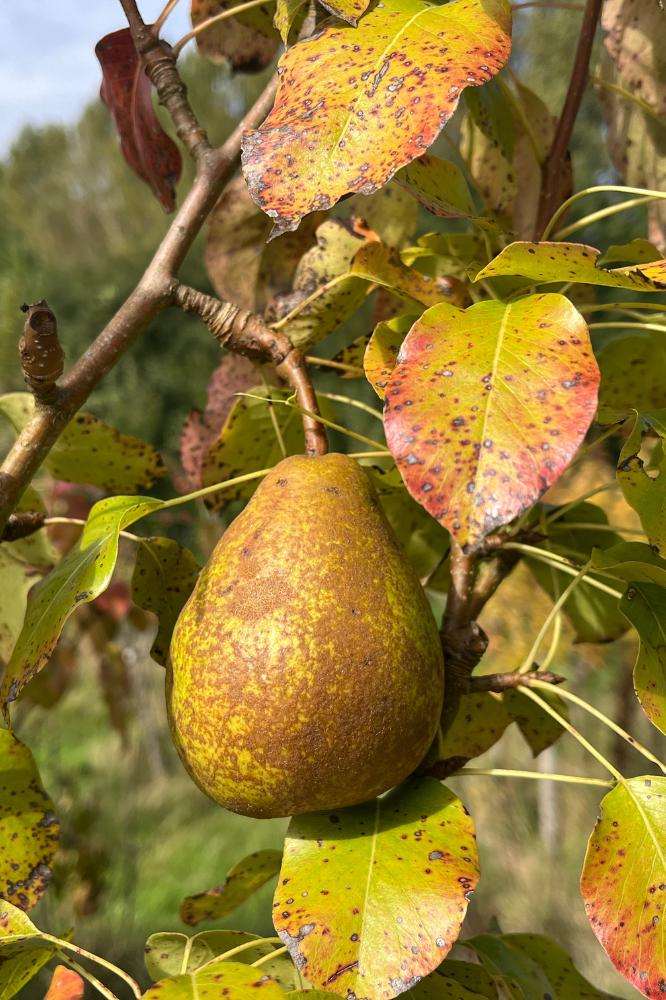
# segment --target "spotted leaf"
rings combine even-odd
[[[92,601],[104,591],[109,584],[117,558],[119,531],[162,506],[162,501],[151,498],[135,497],[112,497],[98,502],[91,510],[80,539],[54,570],[30,591],[25,621],[0,685],[0,699],[6,713],[6,706],[17,698],[23,687],[46,665],[65,623],[78,606]]]
[[[181,174],[182,164],[179,149],[163,129],[153,107],[151,84],[136,50],[130,29],[124,28],[103,37],[96,45],[95,52],[102,68],[103,79],[100,95],[113,117],[120,139],[123,156],[134,172],[148,184],[166,211],[174,211],[176,186]]]
[[[279,47],[279,35],[273,24],[273,7],[268,2],[265,6],[260,6],[240,13],[211,26],[197,36],[197,43],[200,54],[215,63],[228,63],[235,70],[254,72],[261,70],[273,60]],[[194,28],[210,18],[241,4],[241,0],[191,0],[191,18]]]
[[[234,930],[208,930],[190,937],[185,934],[174,932],[160,932],[153,934],[147,939],[144,950],[144,961],[149,975],[154,982],[164,978],[175,976],[183,972],[193,972],[215,958],[239,946],[257,940],[257,946],[248,948],[233,957],[234,961],[249,964],[273,951],[274,945],[262,941],[258,935]],[[182,967],[186,961],[186,968]]]
[[[184,923],[194,925],[204,920],[219,919],[231,912],[252,895],[279,871],[282,858],[281,852],[267,849],[256,852],[239,861],[229,872],[224,883],[213,888],[186,898],[181,905],[180,914]]]
[[[259,997],[263,1000],[284,1000],[284,993],[276,982],[267,975],[262,967],[254,968],[244,963],[233,961],[218,961],[213,962],[194,972],[160,980],[143,994],[143,1000],[221,1000],[226,997],[230,1000],[255,1000]]]
[[[621,450],[618,462],[617,478],[626,501],[639,515],[641,523],[650,543],[662,555],[666,555],[666,456],[663,450],[663,442],[666,438],[666,428],[664,424],[665,410],[648,413],[636,414],[632,429]],[[649,465],[641,454],[646,438],[655,432],[659,435]]]
[[[457,938],[470,894],[478,881],[478,861],[473,823],[460,801],[450,791],[431,779],[412,779],[387,796],[370,803],[328,813],[317,813],[296,817],[290,823],[285,844],[285,854],[274,902],[274,924],[299,969],[312,985],[338,994],[389,1000],[408,989],[439,965]]]
[[[406,314],[398,316],[377,325],[367,344],[363,359],[363,364],[366,377],[379,397],[384,400],[386,386],[395,367],[399,351],[407,333],[418,319],[418,316]]]
[[[414,195],[421,204],[436,216],[447,218],[468,218],[475,215],[474,205],[464,175],[454,163],[425,153],[402,169],[396,176],[396,180]]]
[[[666,897],[666,777],[629,778],[606,795],[601,804],[601,814],[590,838],[581,877],[581,889],[588,917],[595,933],[619,972],[645,997],[657,997],[666,990],[666,940],[663,933]]]
[[[605,269],[598,266],[600,251],[584,244],[545,242],[540,243],[514,242],[501,251],[494,259],[477,273],[475,281],[502,275],[520,275],[540,283],[568,282],[606,286],[646,292],[656,292],[666,290],[666,260],[621,268]]]
[[[438,760],[446,762],[449,773],[461,767],[468,761],[484,753],[498,741],[512,721],[512,717],[507,710],[502,696],[490,693],[465,694],[461,697],[457,712],[438,742],[437,753]]]
[[[157,634],[151,649],[151,656],[161,665],[166,666],[169,646],[174,625],[195,584],[200,567],[190,550],[180,545],[172,539],[163,537],[151,537],[142,540],[138,546],[132,580],[132,600],[140,607],[157,615],[159,622]]]
[[[614,339],[599,352],[599,362],[601,373],[600,400],[600,423],[611,423],[633,409],[648,410],[666,407],[666,390],[663,374],[666,369],[666,343],[661,333],[647,331],[643,333]]]
[[[453,981],[460,984],[465,990],[469,991],[476,1000],[477,995],[485,1000],[523,1000],[522,993],[519,998],[516,993],[509,992],[507,982],[500,977],[491,975],[483,966],[469,962],[447,959],[439,968],[434,976],[443,975],[448,982]],[[467,994],[463,995],[467,998]]]
[[[442,301],[447,301],[457,305],[463,305],[468,300],[463,284],[456,279],[442,277],[434,279],[404,265],[397,252],[379,242],[373,241],[367,243],[358,250],[352,262],[351,273],[388,289],[395,294],[410,301],[430,306]]]
[[[641,583],[633,582],[620,601],[620,609],[638,633],[640,643],[638,655],[634,669],[634,685],[636,694],[647,717],[661,732],[666,734],[666,588],[653,583]]]
[[[386,390],[384,420],[387,442],[411,494],[464,545],[474,548],[489,531],[507,522],[537,499],[562,473],[584,437],[594,415],[599,377],[585,322],[570,302],[561,295],[531,295],[509,306],[497,301],[480,302],[464,311],[443,304],[426,311],[406,337]]]
[[[319,0],[322,4],[330,13],[354,26],[358,25],[358,20],[365,12],[368,7],[369,0]]]
[[[44,468],[53,477],[75,483],[90,484],[106,491],[134,492],[147,488],[167,473],[160,454],[149,444],[131,436],[120,433],[90,413],[80,411],[65,428],[44,461]],[[18,434],[34,415],[34,397],[29,393],[12,393],[0,397],[0,411],[10,422]]]
[[[280,61],[280,84],[273,110],[259,129],[245,134],[243,146],[243,168],[251,195],[275,223],[274,234],[297,227],[302,217],[315,210],[328,208],[349,192],[369,194],[381,187],[399,170],[426,151],[455,110],[462,88],[484,84],[506,63],[510,50],[510,5],[503,0],[459,0],[437,7],[418,0],[386,0],[373,6],[355,28],[331,23],[319,34],[287,51]]]
[[[397,177],[372,195],[357,194],[344,201],[337,210],[345,217],[350,214],[357,232],[366,228],[376,234],[383,243],[392,248],[400,248],[416,233],[419,209],[417,202],[398,181]]]
[[[3,1000],[8,1000],[22,989],[54,955],[58,946],[57,938],[46,942],[38,929],[22,910],[8,902],[0,903],[0,995]]]
[[[51,877],[51,864],[58,845],[59,824],[54,812],[54,805],[42,785],[31,751],[8,730],[0,730],[0,842],[4,845],[0,855],[0,897],[23,910],[31,909],[45,892]]]

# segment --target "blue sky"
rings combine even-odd
[[[70,122],[75,120],[83,106],[98,93],[100,79],[99,65],[94,54],[95,43],[103,35],[124,25],[124,17],[118,0],[22,0],[18,3],[0,0],[0,157],[4,154],[22,127],[27,124],[44,124],[50,122]],[[181,0],[167,22],[165,36],[173,42],[188,29],[189,0]],[[139,0],[139,5],[146,21],[153,19],[163,6],[163,0]]]

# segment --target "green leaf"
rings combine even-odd
[[[454,979],[436,972],[422,979],[411,988],[402,994],[407,1000],[485,1000],[483,995],[469,990]],[[493,1000],[496,1000],[497,993],[493,993]]]
[[[660,558],[647,544],[639,542],[627,542],[623,541],[608,548],[594,548],[592,554],[592,565],[620,580],[631,582],[635,581],[656,583],[666,588],[666,560]]]
[[[610,424],[632,410],[648,410],[666,407],[666,390],[663,374],[666,369],[666,342],[662,334],[647,331],[613,340],[601,350],[598,356],[601,373],[599,422]]]
[[[2,602],[0,606],[0,668],[9,660],[23,624],[27,603],[27,596],[35,581],[26,564],[15,558],[12,550],[17,543],[1,543],[0,548],[0,593],[2,593]]]
[[[469,269],[477,270],[479,266],[478,262],[483,255],[484,250],[478,234],[464,233],[443,234],[439,233],[428,233],[418,238],[417,246],[407,247],[400,254],[406,264],[434,277],[439,276],[452,275],[462,278],[467,278]]]
[[[284,995],[277,983],[268,977],[262,967],[254,968],[243,963],[234,961],[218,961],[210,964],[192,973],[162,979],[143,994],[143,1000],[224,1000],[254,1000],[259,996],[264,1000],[284,1000]]]
[[[31,751],[9,731],[0,729],[0,843],[4,845],[0,855],[0,896],[22,910],[28,910],[36,904],[47,889],[52,874],[51,865],[57,849],[59,837],[59,823],[54,812],[54,804],[44,789]]]
[[[292,290],[289,294],[277,298],[268,318],[281,321],[280,328],[298,348],[304,349],[316,343],[334,330],[354,313],[364,301],[368,283],[363,279],[350,275],[350,266],[355,254],[363,244],[363,240],[349,232],[341,222],[329,219],[316,229],[317,244],[303,255],[295,272]]]
[[[666,894],[666,778],[652,776],[627,779],[605,796],[601,804],[601,814],[590,838],[581,877],[581,889],[588,918],[595,933],[619,972],[645,997],[658,997],[666,988],[666,940],[663,929]]]
[[[414,567],[419,578],[428,577],[449,549],[449,539],[445,530],[418,504],[408,494],[396,470],[392,469],[398,481],[397,487],[383,490],[380,485],[382,473],[375,469],[371,471],[371,477],[378,490],[381,506],[410,562]]]
[[[267,849],[250,854],[231,868],[223,884],[184,899],[180,908],[180,916],[185,924],[194,925],[204,920],[219,920],[234,910],[278,873],[282,859],[281,851]]]
[[[440,7],[418,0],[389,0],[370,9],[356,28],[329,23],[320,33],[287,51],[280,61],[280,82],[274,108],[259,129],[245,134],[243,145],[243,169],[252,197],[275,222],[274,233],[297,228],[302,217],[315,210],[329,207],[345,194],[358,191],[368,195],[384,185],[395,172],[426,151],[455,110],[462,88],[484,84],[508,59],[510,48],[510,5],[503,0],[458,0]],[[393,115],[394,127],[387,127],[387,110]],[[419,87],[419,102],[414,101],[413,88]],[[440,83],[445,70],[447,87]]]
[[[147,971],[153,982],[178,975],[184,972],[193,972],[214,959],[239,946],[257,940],[257,946],[243,951],[233,957],[234,962],[250,964],[274,950],[274,945],[263,941],[258,935],[234,930],[208,930],[190,937],[185,934],[174,932],[161,932],[153,934],[147,939],[144,951],[144,959]],[[188,952],[186,969],[182,968]]]
[[[511,981],[517,983],[525,1000],[542,1000],[546,997],[557,1000],[554,988],[545,973],[531,957],[511,945],[507,938],[487,934],[464,940],[464,946],[475,951],[485,969],[492,973],[509,977]]]
[[[470,893],[478,881],[478,859],[472,821],[460,801],[447,789],[432,779],[412,779],[377,801],[333,812],[298,816],[291,821],[285,844],[285,854],[274,902],[274,925],[296,963],[313,985],[344,995],[395,997],[438,966],[458,936]]]
[[[74,483],[90,484],[106,491],[137,492],[150,486],[167,472],[161,457],[151,445],[138,439],[118,432],[90,413],[80,411],[64,429],[46,458],[43,466],[51,476]],[[34,415],[34,397],[29,393],[13,393],[0,397],[0,411],[11,423],[18,434]]]
[[[23,627],[0,685],[0,699],[5,709],[8,703],[14,701],[24,686],[46,665],[66,621],[79,605],[89,603],[105,590],[110,581],[117,558],[119,532],[162,505],[162,501],[146,497],[121,497],[109,497],[94,505],[78,542],[53,571],[30,591],[26,616]]]
[[[483,966],[461,961],[447,959],[439,968],[434,975],[444,975],[448,981],[452,980],[458,983],[474,995],[478,995],[488,1000],[522,1000],[522,992],[509,992],[509,986],[502,978],[491,975]]]
[[[610,270],[603,269],[598,266],[600,251],[586,245],[574,243],[558,243],[545,241],[540,243],[514,242],[508,246],[476,275],[475,281],[502,275],[520,275],[537,282],[568,282],[608,286],[644,292],[653,292],[666,290],[666,260]]]
[[[474,549],[489,532],[512,519],[541,495],[562,474],[584,437],[595,412],[599,373],[591,349],[586,323],[571,303],[559,294],[531,295],[508,306],[498,301],[479,302],[463,312],[444,303],[427,310],[406,336],[386,390],[384,417],[386,440],[411,495],[451,532],[459,544]]]
[[[398,182],[398,177],[371,195],[356,194],[341,204],[339,211],[356,218],[370,230],[378,235],[382,243],[392,248],[400,248],[407,241],[413,237],[416,231],[419,211],[417,202]]]
[[[395,367],[399,351],[407,333],[418,319],[416,314],[403,314],[377,324],[367,344],[363,358],[363,365],[366,377],[379,397],[384,400],[386,386]]]
[[[273,467],[283,457],[272,420],[270,406],[265,399],[287,399],[292,393],[271,387],[257,386],[248,391],[252,395],[241,396],[235,401],[216,440],[210,445],[202,460],[201,475],[203,487],[257,470]],[[298,454],[304,451],[302,420],[297,409],[273,403],[273,414],[280,430],[287,454]],[[206,498],[206,504],[211,511],[221,509],[234,500],[249,500],[258,484],[258,480],[251,480]]]
[[[516,724],[535,757],[554,744],[564,732],[563,727],[537,704],[517,691],[507,690],[503,696],[504,706]],[[566,720],[568,716],[567,705],[555,691],[546,691],[540,690],[539,695]]]
[[[287,47],[292,29],[299,16],[308,5],[308,0],[277,0],[276,9],[274,19],[274,25],[279,32],[283,42]]]
[[[360,248],[353,259],[350,273],[386,288],[412,305],[417,304],[431,306],[444,301],[459,305],[465,304],[465,291],[455,279],[443,278],[434,279],[406,266],[401,260],[398,252],[376,241],[371,241]]]
[[[640,454],[644,441],[644,436],[655,430],[663,440],[666,435],[663,425],[664,411],[656,413],[636,414],[633,427],[621,450],[618,462],[617,478],[626,501],[639,515],[641,523],[649,542],[662,555],[666,554],[666,456],[655,449],[658,476],[652,476]]]
[[[476,214],[474,204],[466,181],[461,171],[454,163],[428,154],[423,154],[397,173],[396,181],[412,193],[423,206],[435,216],[447,218],[470,218]],[[466,93],[482,93],[483,91],[466,91]]]
[[[654,245],[647,240],[640,238],[636,238],[625,244],[610,246],[599,259],[598,265],[604,267],[610,264],[622,264],[626,265],[648,263],[662,259],[662,254]]]
[[[226,19],[202,32],[196,36],[199,53],[214,63],[229,63],[233,69],[248,72],[261,70],[272,61],[279,47],[279,38],[272,21],[273,13],[272,7],[268,4],[241,13]],[[191,0],[191,19],[194,27],[213,16],[240,4],[241,0]]]
[[[54,955],[57,949],[57,944],[43,940],[40,932],[23,911],[6,902],[0,905],[0,995],[3,1000],[8,1000],[22,989]]]
[[[509,934],[503,936],[503,941],[510,947],[516,949],[529,958],[539,967],[548,978],[553,987],[552,1000],[615,1000],[619,999],[597,989],[578,972],[571,959],[562,947],[547,937],[535,934]]]
[[[157,634],[150,651],[153,659],[166,667],[169,646],[174,625],[195,584],[200,568],[199,564],[191,552],[171,539],[163,537],[143,538],[137,549],[136,560],[131,583],[131,599],[140,607],[157,615],[159,622]]]
[[[506,709],[503,696],[485,692],[474,694],[463,694],[456,714],[438,743],[437,752],[438,760],[448,761],[451,770],[461,767],[468,761],[484,753],[498,741],[512,721],[512,717]]]
[[[464,93],[464,103],[471,119],[482,134],[495,146],[500,150],[503,156],[510,160],[513,154],[515,137],[513,116],[505,92],[496,80],[492,80],[482,89],[467,89]]]
[[[620,609],[638,633],[640,642],[638,655],[634,669],[634,685],[637,697],[647,717],[662,733],[666,734],[666,588],[653,583],[632,582],[620,602]]]

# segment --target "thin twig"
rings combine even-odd
[[[159,35],[160,31],[165,22],[177,5],[180,0],[167,0],[164,7],[152,25],[152,30],[155,35]]]
[[[537,680],[545,685],[559,685],[565,682],[564,676],[547,671],[533,671],[523,675],[515,671],[511,672],[481,675],[472,677],[470,683],[470,693],[484,692],[501,693],[506,690],[511,690],[525,685],[529,685],[532,680]]]
[[[615,781],[588,777],[552,773],[510,769],[490,768],[474,768],[466,767],[452,773],[449,777],[485,776],[530,779],[535,780],[550,780],[559,782],[610,788],[615,787]]]
[[[207,31],[212,27],[221,22],[240,13],[272,2],[272,0],[249,0],[247,2],[230,7],[196,25],[173,45],[173,53],[177,57],[185,46],[196,37]]]

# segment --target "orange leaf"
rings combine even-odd
[[[54,970],[50,985],[45,995],[44,1000],[81,1000],[84,994],[85,985],[84,981],[78,973],[59,964]]]

